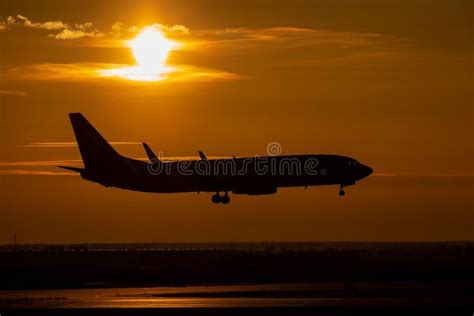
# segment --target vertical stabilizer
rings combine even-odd
[[[74,132],[77,141],[84,165],[87,170],[107,169],[107,166],[113,161],[120,157],[120,156],[113,148],[91,124],[87,120],[81,113],[70,113],[69,115]]]

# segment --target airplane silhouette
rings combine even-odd
[[[345,195],[344,187],[352,185],[371,174],[372,169],[352,158],[338,155],[321,154],[313,155],[287,155],[216,159],[208,159],[203,152],[199,151],[200,160],[188,160],[165,161],[156,155],[147,144],[143,143],[144,149],[150,161],[144,161],[125,157],[119,154],[86,119],[81,113],[70,113],[69,115],[85,168],[79,168],[64,166],[57,167],[80,173],[83,179],[98,183],[104,186],[144,192],[167,193],[192,192],[215,192],[211,199],[213,203],[227,204],[231,201],[228,193],[254,195],[275,194],[280,187],[302,187],[325,185],[339,185],[339,195]]]

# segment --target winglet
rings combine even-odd
[[[202,151],[198,151],[199,153],[199,157],[200,155],[201,160],[208,160],[206,156]]]
[[[148,157],[151,160],[149,161],[156,159],[154,160],[158,160],[157,156],[155,154],[151,149],[146,143],[143,143],[144,148]]]

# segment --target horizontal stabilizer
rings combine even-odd
[[[71,167],[65,166],[57,166],[57,167],[72,171],[80,173],[86,169],[80,168]]]

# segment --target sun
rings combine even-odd
[[[172,68],[166,64],[170,51],[178,48],[180,44],[167,38],[157,26],[149,26],[142,29],[138,35],[133,39],[127,42],[127,46],[131,49],[137,64],[137,66],[108,69],[100,71],[101,76],[118,77],[131,80],[144,81],[158,81],[164,79],[164,74],[171,72]]]
[[[139,33],[137,37],[129,42],[129,47],[131,47],[135,58],[138,64],[138,66],[151,72],[157,72],[163,69],[164,67],[170,51],[178,45],[165,37],[162,32],[151,26],[145,28]]]

